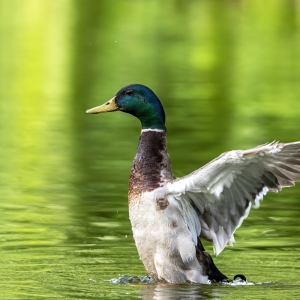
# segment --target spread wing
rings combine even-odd
[[[168,183],[166,187],[167,198],[178,206],[182,213],[185,221],[191,231],[195,245],[199,236],[212,241],[214,246],[214,252],[218,255],[224,248],[228,244],[232,245],[234,232],[242,223],[249,213],[251,206],[258,208],[263,197],[268,191],[278,192],[284,187],[294,186],[294,181],[300,181],[300,142],[283,144],[277,141],[244,151],[236,150],[224,153],[217,158],[201,168],[188,175]]]

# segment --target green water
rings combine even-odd
[[[220,270],[231,278],[238,273],[245,274],[248,280],[257,284],[250,286],[139,284],[112,284],[109,280],[125,276],[147,275],[135,249],[128,217],[127,198],[127,185],[130,167],[136,151],[140,128],[138,120],[127,114],[85,115],[85,110],[108,101],[122,86],[132,83],[142,83],[152,88],[163,102],[167,116],[168,146],[175,175],[180,177],[196,169],[227,150],[249,148],[275,139],[285,142],[300,140],[300,2],[291,0],[213,1],[166,1],[14,0],[0,0],[0,183],[0,283],[1,299],[238,299],[284,299],[298,297],[300,285],[300,228],[300,184],[276,194],[267,194],[259,210],[252,210],[249,217],[235,235],[237,242],[233,248],[228,247],[214,260]],[[205,243],[207,250],[213,252],[210,243]]]

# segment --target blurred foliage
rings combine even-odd
[[[136,151],[140,126],[137,120],[128,115],[119,113],[96,116],[85,116],[85,110],[109,100],[121,87],[131,83],[142,83],[152,88],[162,101],[166,111],[170,155],[176,176],[182,176],[194,170],[225,151],[238,148],[243,149],[277,139],[285,142],[299,140],[300,114],[300,2],[295,0],[158,1],[84,0],[0,0],[0,180],[1,184],[0,207],[0,236],[3,262],[6,267],[4,295],[11,299],[20,295],[55,297],[59,295],[83,297],[82,291],[89,289],[81,282],[93,273],[101,281],[125,272],[136,275],[144,272],[135,250],[127,213],[127,183],[131,163]],[[252,212],[236,235],[238,243],[235,249],[227,248],[217,262],[225,274],[232,271],[231,256],[240,249],[247,249],[249,265],[242,255],[238,256],[237,265],[242,260],[246,271],[254,266],[262,281],[280,269],[287,280],[291,275],[288,268],[282,270],[282,264],[275,265],[265,273],[259,262],[262,258],[261,249],[274,248],[272,255],[281,257],[281,249],[299,249],[299,187],[281,193],[267,196],[260,210]],[[58,285],[65,272],[75,277],[71,294],[63,285],[56,291],[51,291],[51,282]],[[123,295],[120,289],[101,283],[106,292],[100,295],[96,290],[88,297],[113,297]],[[127,287],[125,293],[135,294],[135,290]],[[289,257],[289,267],[296,262]],[[61,261],[61,269],[57,269],[57,261]],[[276,297],[286,296],[284,291]],[[79,278],[72,272],[80,272]]]

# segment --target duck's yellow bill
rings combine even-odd
[[[115,97],[114,97],[102,105],[89,109],[85,112],[88,114],[96,114],[105,112],[109,112],[119,110],[117,106],[116,105],[115,101]]]

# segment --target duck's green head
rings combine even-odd
[[[153,91],[147,87],[139,84],[132,84],[122,88],[112,99],[100,106],[87,110],[86,113],[91,114],[95,114],[105,112],[117,111],[118,110],[131,114],[136,117],[141,121],[142,127],[144,129],[160,129],[165,130],[165,115],[164,110],[160,101]]]

